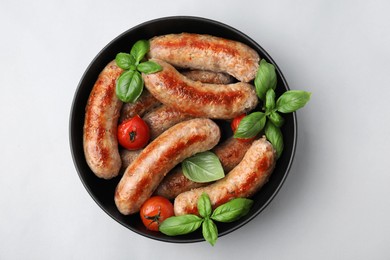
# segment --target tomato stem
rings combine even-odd
[[[148,224],[151,225],[153,223],[157,223],[158,227],[160,223],[159,221],[161,214],[161,207],[160,205],[158,213],[156,215],[150,216],[144,215],[144,218],[149,220],[153,220]]]
[[[132,131],[129,133],[130,141],[133,142],[134,142],[136,137],[136,131]]]

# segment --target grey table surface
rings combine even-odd
[[[1,154],[0,193],[0,259],[243,259],[390,259],[390,173],[389,169],[390,125],[389,107],[390,43],[390,1],[327,1],[323,0],[275,1],[92,1],[18,1],[2,0],[0,4],[0,72],[0,116],[2,120],[0,131]],[[299,126],[295,160],[284,186],[269,206],[250,223],[236,231],[220,238],[214,248],[205,242],[190,244],[174,244],[155,241],[133,233],[114,221],[98,207],[83,187],[73,164],[69,147],[68,124],[71,103],[78,83],[85,69],[98,52],[115,37],[131,27],[151,19],[174,15],[189,15],[210,18],[237,28],[255,40],[272,56],[283,72],[291,89],[302,89],[312,92],[312,99],[308,105],[297,113]]]

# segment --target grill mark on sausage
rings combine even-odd
[[[155,194],[166,197],[169,199],[174,199],[178,195],[183,192],[196,188],[209,185],[211,183],[200,183],[194,182],[185,177],[180,167],[177,167],[169,173],[162,181],[155,191]],[[233,169],[240,162],[251,145],[252,142],[242,142],[238,140],[233,137],[231,137],[225,141],[212,149],[219,159],[223,168],[226,173]]]
[[[232,48],[227,44],[232,41],[225,39],[221,38],[219,42],[202,41],[200,35],[192,34],[182,34],[182,37],[178,38],[177,41],[158,41],[158,44],[163,47],[177,48],[181,48],[188,47],[195,48],[201,50],[206,50],[211,51],[217,53],[222,53],[226,55],[236,57],[240,55],[236,48]]]
[[[133,103],[125,103],[122,108],[119,121],[120,123],[137,115],[141,117],[147,113],[148,111],[161,105],[161,103],[152,95],[150,93],[147,89],[144,88],[143,92],[139,98]]]
[[[153,186],[152,190],[156,190],[155,189],[161,181],[165,175],[161,175],[158,181],[153,182],[151,181],[153,173],[158,171],[159,168],[166,164],[166,160],[172,160],[172,158],[176,158],[180,156],[180,154],[184,148],[194,143],[199,142],[206,140],[207,136],[203,135],[194,135],[186,142],[180,142],[171,147],[164,153],[160,155],[160,160],[156,161],[150,169],[150,171],[138,180],[138,184],[132,199],[137,200],[141,197],[142,193],[143,195],[144,190],[147,186],[151,185]],[[145,159],[148,155],[146,153],[142,153],[139,157],[140,161]],[[157,143],[152,143],[153,145],[149,148],[154,150],[156,145],[162,145]]]
[[[274,168],[276,160],[276,153],[271,144],[263,136],[263,138],[253,143],[238,166],[237,166],[222,179],[208,186],[195,189],[182,193],[175,198],[174,209],[176,215],[181,215],[190,213],[197,214],[197,201],[201,194],[204,192],[209,195],[212,206],[214,209],[220,205],[234,198],[243,197],[250,197],[262,187],[268,180]]]
[[[184,81],[178,81],[177,74],[169,71],[169,72],[161,74],[161,79],[160,86],[166,88],[171,94],[179,96],[186,99],[195,101],[198,105],[216,104],[220,104],[226,106],[233,104],[237,100],[243,99],[244,97],[243,93],[238,91],[232,92],[234,91],[224,92],[222,96],[212,92],[202,91],[202,88],[196,88]],[[180,106],[180,104],[177,105]]]
[[[256,73],[260,59],[258,53],[253,49],[247,45],[240,42],[214,36],[204,34],[182,33],[180,34],[171,34],[153,37],[150,41],[150,50],[147,57],[160,59],[170,63],[179,68],[188,68],[213,71],[216,72],[226,72],[240,81],[249,82],[255,78]]]
[[[254,87],[247,83],[239,82],[227,85],[209,84],[191,80],[181,74],[171,65],[161,60],[155,59],[151,59],[158,63],[163,67],[162,71],[152,74],[142,74],[145,82],[145,86],[159,101],[168,106],[171,106],[182,112],[198,117],[204,117],[224,119],[229,119],[246,112],[255,108],[258,102]]]
[[[98,177],[108,179],[117,175],[120,169],[121,162],[118,150],[116,127],[119,116],[119,111],[123,103],[117,97],[115,91],[116,80],[123,70],[116,66],[115,61],[111,61],[103,70],[99,75],[91,91],[85,110],[85,114],[83,138],[83,145],[87,163],[91,169]]]
[[[209,119],[196,118],[177,124],[166,131],[148,145],[126,170],[116,189],[115,196],[115,202],[120,212],[126,215],[136,213],[147,198],[149,198],[166,174],[179,163],[186,158],[198,152],[202,152],[210,149],[216,145],[220,138],[220,130],[217,124]]]

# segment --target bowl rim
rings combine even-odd
[[[81,88],[84,79],[95,62],[111,45],[132,31],[150,24],[157,23],[161,21],[176,20],[201,21],[225,28],[246,39],[262,51],[267,60],[273,64],[285,87],[286,91],[290,89],[286,80],[281,70],[274,60],[263,47],[247,35],[239,30],[227,24],[211,19],[198,16],[176,15],[178,16],[169,16],[161,17],[145,21],[126,30],[107,43],[95,56],[86,68],[80,79],[73,96],[69,118],[69,142],[73,163],[80,179],[84,187],[95,202],[105,213],[118,223],[136,233],[145,237],[164,242],[173,243],[192,243],[205,241],[204,237],[196,238],[191,238],[184,240],[170,239],[170,237],[160,237],[141,232],[138,230],[120,221],[101,204],[88,186],[82,175],[75,153],[75,146],[74,141],[72,138],[74,114],[75,112],[75,104]],[[285,172],[273,193],[266,202],[249,217],[230,228],[218,234],[218,238],[230,233],[242,227],[259,215],[271,202],[279,192],[289,174],[295,156],[298,134],[297,117],[296,112],[291,113],[292,117],[294,135],[293,136],[291,154],[289,157]]]

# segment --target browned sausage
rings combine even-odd
[[[159,72],[151,74],[143,74],[146,88],[161,102],[166,105],[170,106],[184,113],[197,117],[201,117],[225,119],[230,119],[255,108],[258,102],[254,87],[247,83],[240,82],[226,85],[216,84],[208,84],[191,80],[181,74],[171,65],[161,60],[153,59],[153,61],[161,65],[163,70]]]
[[[151,140],[153,140],[166,130],[176,124],[185,120],[193,118],[192,116],[183,113],[171,107],[163,105],[146,114],[142,119],[148,124],[150,131],[150,136]]]
[[[142,151],[144,149],[134,150],[128,150],[124,148],[123,148],[121,149],[120,150],[120,155],[122,163],[121,172],[121,173],[125,173],[124,172],[129,165],[137,158]]]
[[[117,187],[115,193],[115,202],[118,209],[121,213],[126,215],[138,212],[142,204],[148,199],[167,173],[179,163],[186,158],[196,153],[209,150],[217,144],[220,138],[220,130],[217,124],[209,119],[204,119],[196,118],[179,123],[167,130],[148,145],[126,170]]]
[[[230,137],[222,143],[216,146],[212,151],[217,155],[220,160],[222,165],[225,172],[229,172],[240,163],[243,158],[245,154],[252,144],[253,140],[244,142],[237,139],[233,137]]]
[[[182,171],[181,165],[174,169],[165,177],[157,188],[155,194],[165,197],[169,199],[173,199],[181,193],[192,189],[204,186],[209,185],[209,183],[200,183],[194,182],[185,177]],[[218,145],[214,148],[212,150],[218,157],[225,172],[229,172],[231,170],[240,163],[246,152],[250,147],[252,142],[243,142],[236,139],[237,138],[230,137],[222,143]]]
[[[122,102],[117,98],[115,90],[116,84],[116,80],[123,71],[117,66],[114,60],[107,65],[99,75],[97,80],[90,94],[86,107],[83,136],[83,143],[84,151],[87,163],[92,171],[100,178],[109,179],[117,176],[121,167],[121,161],[118,150],[117,131],[117,124],[120,113]]]
[[[147,89],[144,89],[140,97],[133,103],[125,103],[122,108],[121,113],[120,120],[118,121],[122,122],[135,116],[138,115],[141,117],[148,112],[154,108],[159,106],[162,104],[152,95],[151,95]]]
[[[208,35],[182,33],[180,34],[169,34],[155,37],[150,40],[150,48],[149,57],[163,60],[177,67],[186,68],[190,68],[220,72],[225,72],[231,75],[240,81],[248,82],[255,78],[260,58],[257,52],[245,44],[235,41]]]
[[[185,120],[192,118],[191,116],[187,115],[176,110],[170,107],[163,105],[156,108],[146,114],[143,119],[149,127],[150,131],[150,142],[156,138],[162,133],[169,128],[174,125]],[[137,157],[141,153],[142,149],[138,150],[132,150],[122,149],[120,152],[122,163],[122,170],[124,171]]]
[[[197,203],[198,199],[203,192],[208,193],[213,208],[215,208],[224,203],[225,203],[234,198],[243,197],[250,197],[260,189],[268,180],[275,166],[276,160],[276,154],[274,149],[270,143],[264,137],[259,140],[254,141],[241,162],[224,178],[208,186],[195,189],[179,194],[174,201],[174,209],[175,215],[192,214],[198,214]]]
[[[208,71],[202,70],[185,70],[180,72],[188,78],[195,81],[199,81],[203,83],[220,84],[230,84],[234,82],[234,78],[227,74],[219,72]]]
[[[137,114],[143,116],[143,120],[149,125],[151,135],[150,140],[154,140],[159,135],[170,127],[178,123],[191,118],[191,116],[183,113],[171,107],[163,105],[153,108],[157,104],[161,103],[151,95],[147,89],[144,89],[145,94],[143,93],[140,98],[133,104],[124,104],[122,111],[121,118],[129,118]],[[232,77],[226,74],[196,70],[197,71],[188,71],[187,77],[193,80],[197,80],[203,82],[207,82],[217,84],[229,83],[232,79]],[[132,150],[122,149],[120,152],[122,163],[122,173],[140,153],[143,150]]]

